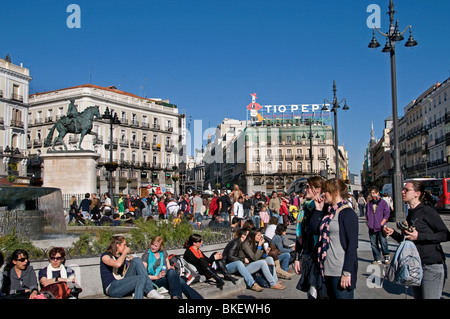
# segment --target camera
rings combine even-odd
[[[414,231],[414,227],[413,226],[409,226],[408,222],[407,221],[403,221],[401,222],[397,222],[397,228],[402,231],[414,232],[412,231]]]

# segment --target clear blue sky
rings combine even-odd
[[[365,23],[370,14],[366,10],[371,3],[381,7],[381,29],[386,32],[388,25],[388,0],[325,0],[317,1],[295,0],[134,0],[127,1],[42,0],[3,1],[0,13],[1,40],[0,56],[11,55],[13,63],[22,63],[32,72],[31,93],[40,92],[89,83],[92,75],[92,83],[101,86],[114,85],[125,91],[143,96],[168,99],[194,120],[202,120],[204,129],[217,126],[224,118],[246,119],[245,107],[251,102],[250,93],[257,92],[259,104],[266,105],[322,103],[325,98],[332,100],[332,82],[336,79],[338,99],[347,98],[350,111],[338,111],[339,143],[344,143],[349,152],[351,172],[358,173],[362,166],[364,151],[370,138],[370,122],[374,122],[375,136],[380,139],[385,120],[392,113],[389,54],[380,52],[386,41],[378,36],[381,48],[372,50],[367,47],[373,34]],[[450,24],[449,20],[450,0],[395,0],[396,17],[402,30],[409,24],[413,25],[413,35],[420,44],[411,50],[399,44],[397,51],[398,102],[399,116],[403,116],[403,107],[437,81],[441,82],[450,76]],[[65,23],[70,14],[65,11],[72,2],[81,7],[81,28],[69,29]]]

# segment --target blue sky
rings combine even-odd
[[[31,93],[40,92],[89,83],[92,75],[92,83],[101,86],[115,85],[122,90],[143,96],[168,99],[194,120],[202,120],[204,129],[217,126],[224,118],[246,119],[245,107],[251,102],[250,93],[256,92],[261,105],[300,104],[323,103],[324,98],[332,99],[332,83],[336,81],[338,99],[346,98],[350,111],[338,111],[339,143],[344,143],[349,152],[351,172],[358,173],[362,166],[364,152],[370,137],[370,122],[374,122],[375,136],[381,138],[385,119],[392,114],[389,54],[380,52],[386,41],[379,36],[380,48],[372,51],[367,46],[373,35],[365,22],[371,13],[365,12],[370,3],[381,7],[381,30],[388,31],[387,0],[325,0],[317,1],[295,0],[134,0],[127,1],[43,0],[17,1],[4,1],[0,15],[1,38],[0,53],[2,59],[8,52],[15,64],[23,63],[32,72]],[[397,45],[397,68],[399,116],[403,116],[403,107],[437,81],[442,82],[450,76],[450,41],[449,0],[395,0],[396,17],[402,30],[410,23],[413,27],[413,35],[420,44],[412,49]],[[66,22],[71,13],[65,12],[71,3],[79,5],[81,12],[81,28],[68,28]]]

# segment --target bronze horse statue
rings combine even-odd
[[[81,144],[85,135],[88,134],[96,135],[96,133],[91,133],[94,116],[99,119],[102,118],[100,114],[98,106],[90,106],[81,112],[76,115],[76,121],[78,121],[78,125],[73,121],[66,116],[61,117],[53,126],[47,136],[44,143],[44,147],[48,147],[51,145],[53,151],[55,148],[55,144],[60,140],[64,146],[65,150],[67,150],[67,147],[63,140],[67,133],[80,134],[80,140],[78,146],[79,149],[82,150]],[[53,134],[55,129],[59,132],[59,135],[52,141]]]

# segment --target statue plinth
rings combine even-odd
[[[61,189],[62,194],[72,194],[95,193],[97,190],[97,175],[96,173],[97,159],[100,158],[100,154],[90,151],[77,150],[73,151],[52,151],[48,150],[47,154],[42,154],[41,157],[43,160],[43,187],[53,187]]]

